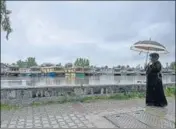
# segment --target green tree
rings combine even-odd
[[[12,65],[17,65],[14,63],[12,63]]]
[[[90,63],[88,59],[82,58],[77,58],[75,62],[74,63],[75,66],[83,67],[90,66]]]
[[[26,61],[27,65],[28,68],[33,66],[37,66],[37,64],[34,57],[28,57]]]
[[[65,66],[65,68],[70,68],[74,65],[71,63],[66,63]]]
[[[11,11],[6,8],[6,1],[5,0],[1,0],[0,4],[1,12],[1,29],[6,32],[6,39],[8,40],[9,35],[12,31],[12,28],[11,27],[9,15],[11,14]]]
[[[86,61],[86,66],[90,66],[90,63],[88,59]]]
[[[75,63],[74,61],[74,66],[77,66],[78,64],[78,59],[76,59]]]
[[[26,68],[27,66],[27,62],[20,60],[19,60],[15,63],[21,68]]]
[[[176,70],[176,62],[171,62],[170,67],[172,69]]]
[[[62,66],[62,64],[60,63],[55,66]]]

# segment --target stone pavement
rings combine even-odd
[[[145,107],[145,101],[144,99],[138,100],[140,99],[122,101],[118,100],[104,100],[88,103],[74,103],[58,104],[54,104],[39,106],[34,106],[26,107],[16,110],[5,111],[1,111],[1,128],[117,128],[117,126],[111,122],[106,119],[105,116],[113,114],[124,113],[132,112],[133,111],[144,110],[151,113],[151,114],[155,114],[174,122],[175,122],[175,100],[169,98],[168,103],[169,101],[169,105],[165,108],[153,108]]]

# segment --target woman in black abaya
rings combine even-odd
[[[159,57],[159,54],[155,53],[151,53],[153,54],[150,54],[150,60],[151,62],[145,67],[146,71],[147,80],[146,83],[147,81],[146,94],[146,105],[149,106],[156,106],[163,107],[167,106],[167,102],[164,92],[162,81],[161,69],[162,69],[161,63],[158,61]]]

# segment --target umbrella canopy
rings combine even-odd
[[[138,51],[141,53],[142,52],[146,52],[147,54],[146,59],[146,63],[144,64],[147,64],[148,56],[149,53],[154,53],[163,54],[167,54],[168,52],[165,47],[166,46],[164,46],[161,44],[155,41],[151,41],[151,38],[150,40],[146,40],[137,42],[132,46],[130,48],[131,50]]]
[[[135,43],[134,45],[129,48],[132,50],[141,52],[152,53],[156,53],[167,54],[168,52],[165,47],[161,44],[155,41],[147,40],[143,40],[145,41],[140,41]]]

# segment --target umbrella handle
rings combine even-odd
[[[145,65],[147,65],[148,59],[149,49],[147,53]]]

